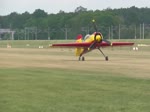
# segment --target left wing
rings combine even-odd
[[[86,48],[90,47],[90,45],[94,42],[84,42],[82,43],[63,43],[57,44],[53,44],[49,47],[71,47],[78,48],[78,47],[82,48]],[[131,42],[113,42],[109,44],[109,43],[102,41],[104,42],[98,43],[95,45],[95,48],[98,47],[103,47],[116,46],[131,46],[135,44]]]
[[[84,42],[82,43],[63,43],[57,44],[53,44],[49,47],[72,47],[76,48],[80,47],[85,48],[90,46],[91,45],[91,41],[90,43]]]

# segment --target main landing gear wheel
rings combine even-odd
[[[108,61],[108,56],[105,56],[105,54],[103,52],[99,47],[98,49],[102,54],[105,58],[106,61]]]
[[[85,61],[85,58],[83,57],[79,57],[79,61]]]
[[[86,58],[82,57],[82,61],[85,61],[85,59]]]
[[[106,55],[105,60],[108,61],[108,56],[107,57]]]

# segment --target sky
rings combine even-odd
[[[87,10],[101,10],[109,8],[115,9],[122,8],[128,8],[132,6],[139,7],[139,8],[143,7],[147,7],[150,8],[150,0],[0,0],[0,15],[2,16],[7,15],[13,12],[22,13],[26,12],[32,13],[37,9],[41,9],[48,13],[49,14],[54,13],[54,14],[59,12],[61,10],[67,12],[74,12],[74,11],[77,7],[81,6],[85,8],[87,8]]]

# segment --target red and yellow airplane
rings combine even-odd
[[[75,51],[76,56],[79,56],[79,62],[80,60],[84,61],[85,59],[83,55],[95,49],[98,49],[102,54],[105,58],[106,61],[108,61],[108,56],[106,56],[100,48],[102,47],[117,46],[131,46],[135,44],[131,42],[113,42],[111,43],[110,41],[103,39],[103,37],[101,33],[99,32],[97,32],[97,29],[95,22],[95,20],[92,20],[94,27],[95,28],[96,32],[92,33],[94,34],[89,35],[89,34],[85,36],[84,40],[82,40],[82,36],[80,33],[77,37],[77,38],[76,42],[72,43],[64,43],[56,44],[52,44],[51,47],[72,47],[76,48]]]

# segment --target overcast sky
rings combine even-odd
[[[61,10],[65,11],[66,12],[74,12],[75,9],[79,6],[83,6],[83,7],[88,9],[89,10],[97,10],[95,9],[102,10],[108,8],[108,7],[113,9],[116,8],[127,8],[133,6],[139,7],[139,8],[143,7],[147,7],[150,8],[150,0],[0,0],[0,15],[7,15],[11,13],[11,12],[15,12],[22,13],[26,11],[30,12],[28,13],[32,13],[36,10],[34,9],[42,9],[49,14],[52,13],[57,13]]]

